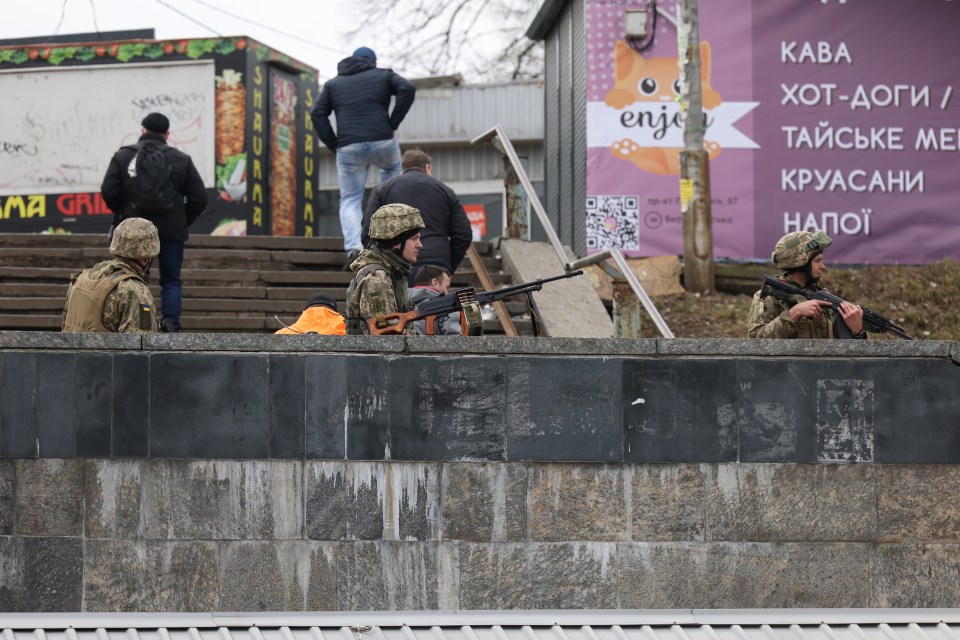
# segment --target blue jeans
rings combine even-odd
[[[160,240],[160,251],[157,261],[159,269],[159,281],[161,289],[161,322],[167,318],[171,318],[174,331],[179,331],[182,303],[181,270],[184,252],[184,243],[179,241]]]
[[[361,249],[362,200],[369,166],[373,165],[379,168],[379,181],[382,182],[401,174],[401,155],[398,140],[393,139],[355,143],[337,149],[336,158],[340,192],[340,207],[339,212],[345,251]]]

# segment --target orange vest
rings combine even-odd
[[[313,333],[324,335],[346,335],[346,326],[343,316],[325,306],[320,305],[309,307],[304,310],[297,322],[289,327],[282,328],[274,333],[284,335],[289,335]]]

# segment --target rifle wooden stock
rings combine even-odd
[[[410,323],[420,319],[426,319],[426,335],[435,335],[435,328],[436,314],[423,316],[417,310],[407,312],[387,314],[368,318],[366,322],[371,335],[401,335],[404,333],[406,326]]]

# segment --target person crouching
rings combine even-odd
[[[337,311],[336,302],[333,297],[323,293],[317,293],[309,297],[306,306],[298,320],[290,326],[285,326],[274,333],[281,335],[312,334],[329,335],[346,335],[346,327],[344,317]]]
[[[114,257],[72,276],[66,299],[62,322],[62,332],[89,332],[145,333],[157,330],[154,300],[147,283],[146,274],[152,260],[159,254],[160,244],[157,230],[153,223],[143,218],[127,218],[116,227],[109,250]]]

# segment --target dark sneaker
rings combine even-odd
[[[175,325],[174,319],[170,317],[166,317],[161,320],[160,325],[160,331],[164,333],[176,333],[180,331]]]
[[[342,271],[347,272],[351,271],[350,266],[357,258],[360,255],[361,251],[360,249],[354,249],[349,251],[347,255],[346,261],[342,270]]]

